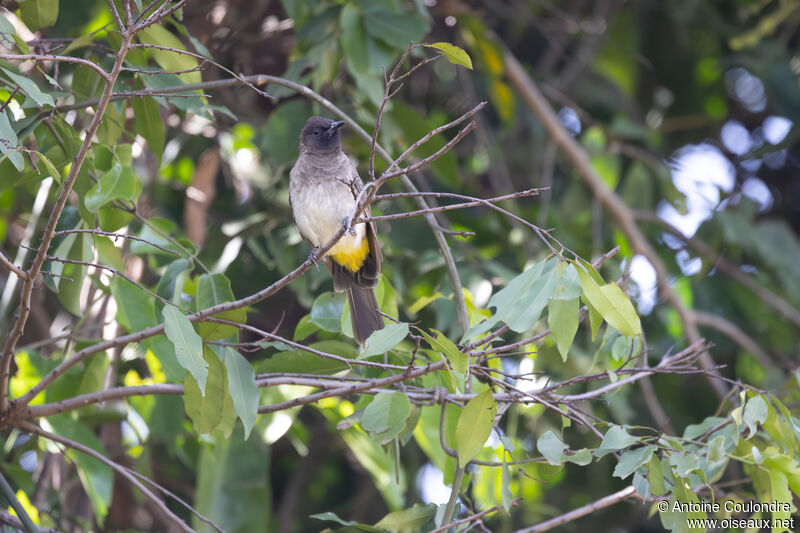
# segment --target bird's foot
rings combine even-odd
[[[351,222],[352,224],[352,218],[349,216],[347,216],[343,218],[342,222],[342,226],[345,230],[345,233],[349,233],[350,235],[355,236],[357,235],[356,230],[352,227]]]
[[[308,260],[310,260],[315,267],[318,272],[320,271],[319,267],[320,255],[320,248],[314,246],[309,253]]]

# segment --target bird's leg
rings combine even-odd
[[[352,224],[352,218],[349,216],[347,216],[343,218],[342,222],[342,226],[345,230],[345,233],[349,233],[350,235],[355,236],[357,235],[356,230],[352,227],[351,222]]]
[[[308,261],[309,259],[315,267],[318,272],[320,271],[319,267],[320,253],[320,248],[316,247],[312,247],[308,257]]]

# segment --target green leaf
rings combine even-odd
[[[111,502],[113,482],[113,474],[110,468],[100,461],[83,453],[67,448],[66,453],[77,466],[78,473],[81,483],[85,489],[97,517],[105,517]],[[56,415],[47,418],[43,424],[45,428],[65,438],[81,443],[107,457],[107,455],[96,435],[89,427],[80,421],[65,415]]]
[[[362,359],[378,355],[382,355],[396,346],[409,334],[409,327],[406,322],[388,324],[383,328],[374,332],[366,339],[364,350],[356,359]]]
[[[584,295],[595,310],[597,310],[610,325],[625,335],[631,337],[641,334],[641,324],[630,300],[614,282],[600,286],[594,278],[586,271],[589,269],[594,270],[590,264],[577,264],[577,269]]]
[[[629,435],[624,428],[618,425],[613,425],[606,433],[600,445],[594,452],[594,456],[599,458],[605,456],[606,454],[614,452],[640,442],[640,438]]]
[[[465,67],[471,70],[473,69],[472,63],[470,58],[466,51],[459,47],[445,42],[439,42],[435,43],[424,45],[428,47],[440,50],[449,61],[454,64]]]
[[[192,419],[195,430],[201,434],[210,434],[221,426],[224,420],[224,405],[226,397],[229,396],[226,370],[220,359],[210,347],[206,346],[202,354],[207,375],[202,388],[198,386],[198,380],[187,374],[184,382],[186,414]]]
[[[657,455],[652,455],[650,459],[648,478],[649,485],[651,494],[655,496],[660,496],[666,493],[662,465],[661,461]]]
[[[742,421],[748,427],[749,433],[746,439],[750,439],[755,435],[757,428],[757,424],[762,424],[766,421],[768,412],[768,407],[766,402],[760,394],[746,401]]]
[[[156,316],[152,297],[137,287],[120,278],[113,278],[110,283],[111,292],[117,304],[117,311],[116,320],[130,332],[139,331],[158,323]]]
[[[26,0],[20,3],[20,15],[23,21],[31,31],[35,31],[41,28],[54,25],[58,17],[59,9],[59,0]]]
[[[208,444],[198,445],[196,492],[194,506],[200,514],[214,521],[224,531],[229,533],[265,531],[265,525],[274,520],[277,512],[272,509],[273,494],[268,481],[271,470],[270,449],[261,438],[251,438],[245,441],[240,429],[236,427],[233,439],[215,432]],[[214,530],[195,516],[192,526],[196,532],[209,533]]]
[[[435,294],[419,297],[408,309],[409,313],[415,314],[427,306],[431,303],[441,298],[444,298],[444,295],[438,291],[434,293]]]
[[[576,298],[572,300],[551,299],[548,304],[548,325],[555,340],[563,361],[567,360],[568,353],[578,329],[579,315],[579,300]]]
[[[552,297],[553,299],[570,300],[575,299],[580,297],[582,293],[580,282],[576,269],[571,263],[562,260],[558,265],[558,278],[557,285]]]
[[[425,505],[415,504],[410,508],[392,512],[383,517],[375,526],[387,529],[394,533],[413,533],[421,530],[422,526],[426,524],[435,514],[437,507],[434,503]]]
[[[25,163],[22,153],[17,149],[18,143],[18,139],[16,134],[10,123],[8,115],[9,110],[5,109],[0,115],[0,140],[5,142],[0,142],[0,153],[8,157],[18,171],[23,171],[25,167]]]
[[[197,59],[189,55],[173,52],[168,50],[152,49],[147,49],[147,52],[163,70],[172,71],[179,71],[188,70],[198,67]],[[185,50],[184,45],[178,37],[161,25],[153,25],[137,33],[137,37],[142,43],[162,46],[179,50]],[[185,83],[196,83],[202,81],[200,72],[195,71],[177,75]]]
[[[99,208],[115,199],[121,198],[123,199],[134,200],[137,194],[137,188],[136,183],[138,178],[134,169],[130,167],[123,168],[119,163],[115,163],[111,170],[106,173],[100,178],[99,182],[92,187],[86,195],[84,199],[84,204],[90,212],[96,212]]]
[[[312,306],[310,317],[311,322],[326,331],[334,333],[341,333],[341,318],[344,310],[346,297],[341,293],[324,293],[316,298]]]
[[[204,274],[198,277],[196,295],[196,310],[199,311],[220,304],[234,301],[234,297],[229,279],[224,274],[218,273],[216,274]],[[229,325],[209,322],[199,324],[199,335],[206,340],[218,340],[236,336],[239,328]],[[247,319],[246,311],[241,308],[214,315],[216,317],[239,323],[245,323]]]
[[[160,278],[155,292],[160,296],[176,304],[180,303],[180,295],[193,264],[187,259],[183,258],[179,258],[168,265],[166,269]]]
[[[134,112],[135,122],[135,130],[146,140],[148,148],[156,157],[160,165],[165,142],[165,126],[164,122],[161,118],[159,105],[153,97],[142,97],[140,98],[133,98],[131,104]]]
[[[564,452],[568,447],[552,430],[548,430],[545,434],[540,437],[537,442],[537,448],[542,455],[551,465],[558,466],[562,464],[564,459]]]
[[[308,517],[312,518],[325,521],[333,521],[338,523],[344,526],[358,525],[359,523],[355,521],[346,521],[342,519],[332,512],[325,512],[311,515]]]
[[[342,29],[341,43],[344,54],[350,68],[364,72],[368,71],[369,65],[367,38],[361,16],[357,7],[351,3],[347,3],[342,10],[340,16],[340,22]]]
[[[625,479],[639,468],[650,461],[656,446],[648,445],[632,450],[628,450],[622,453],[614,471],[613,476]]]
[[[48,176],[52,177],[57,183],[61,183],[62,179],[62,175],[48,157],[43,154],[39,152],[35,152],[39,155],[39,161],[44,164],[46,171]]]
[[[556,266],[559,261],[554,258],[544,262],[539,262],[511,280],[505,288],[492,296],[488,305],[497,309],[496,313],[489,319],[472,327],[463,337],[462,341],[475,337],[489,330],[501,320],[514,331],[523,332],[531,328],[539,318],[556,286],[557,274]]]
[[[59,300],[66,309],[76,316],[82,316],[82,311],[80,303],[80,296],[88,271],[88,266],[75,264],[65,264],[61,274],[73,280],[73,281],[63,279],[59,285],[58,296]],[[75,261],[86,262],[91,261],[92,257],[91,236],[86,234],[76,234],[74,244],[65,258]]]
[[[251,364],[237,351],[229,347],[220,347],[227,372],[229,392],[232,398],[234,407],[243,424],[245,433],[244,438],[248,438],[257,417],[260,393],[255,380],[255,373]]]
[[[67,55],[73,50],[90,46],[94,43],[94,34],[86,34],[88,35],[83,35],[75,39],[66,46],[60,53],[64,55]]]
[[[428,23],[426,19],[414,13],[391,13],[383,9],[371,9],[364,13],[364,25],[369,35],[374,38],[396,48],[406,49],[411,41],[419,41],[427,33]]]
[[[419,329],[420,333],[422,334],[433,349],[442,353],[450,363],[454,371],[464,374],[466,374],[468,369],[470,359],[469,356],[460,351],[456,345],[447,337],[441,332],[435,329],[431,329],[436,335],[435,339],[424,331]]]
[[[378,394],[365,409],[362,418],[361,425],[363,429],[377,435],[383,443],[389,442],[401,432],[410,413],[410,402],[407,396],[401,392],[392,392],[394,393]]]
[[[301,350],[293,350],[280,352],[266,358],[259,362],[257,367],[259,372],[278,372],[323,374],[328,375],[337,373],[348,369],[348,364]],[[329,353],[349,359],[356,357],[356,348],[350,344],[339,340],[325,340],[311,344],[307,347],[323,352]]]
[[[592,456],[590,450],[586,448],[584,448],[574,452],[570,454],[566,454],[564,458],[569,462],[582,466],[589,465],[592,461]]]
[[[497,409],[491,388],[469,400],[459,417],[456,427],[456,438],[455,447],[458,453],[458,462],[460,467],[464,467],[470,461],[478,455],[491,433]]]
[[[773,521],[779,521],[786,524],[790,521],[792,510],[796,510],[792,504],[793,497],[789,487],[789,482],[786,474],[778,470],[770,468],[768,471],[770,483],[770,489],[771,495],[768,501],[777,502],[784,502],[789,503],[788,509],[782,507],[772,512],[772,517]],[[777,530],[781,531],[781,527],[772,529]]]
[[[37,103],[40,108],[46,105],[51,107],[56,106],[52,96],[42,91],[32,79],[18,74],[5,68],[0,67],[5,74],[16,84],[20,87],[20,89]]]
[[[507,513],[509,513],[513,499],[513,496],[510,487],[510,473],[508,465],[504,458],[501,477],[501,494],[503,506]]]
[[[202,340],[196,332],[187,317],[178,309],[168,304],[162,311],[165,327],[165,333],[168,339],[173,343],[178,361],[195,379],[201,391],[206,389],[206,382],[209,371],[208,365],[203,357],[203,347]]]

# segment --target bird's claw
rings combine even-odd
[[[312,263],[315,267],[318,272],[320,271],[319,267],[319,263],[320,255],[319,253],[320,249],[316,247],[313,247],[310,252],[308,258]]]
[[[345,230],[345,233],[349,233],[350,235],[355,236],[357,235],[356,230],[352,227],[351,222],[352,224],[352,218],[348,216],[342,220],[342,226]]]

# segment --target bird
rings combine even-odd
[[[373,289],[378,284],[382,260],[381,251],[374,222],[351,225],[357,197],[363,186],[356,168],[342,149],[341,127],[346,123],[314,115],[308,119],[300,134],[299,155],[290,173],[289,197],[294,219],[301,234],[312,246],[311,257],[315,261],[320,259],[316,254],[343,226],[346,230],[339,240],[321,258],[332,275],[334,291],[347,293],[354,338],[362,346],[370,334],[385,327]],[[364,215],[371,216],[370,208],[365,208]]]

